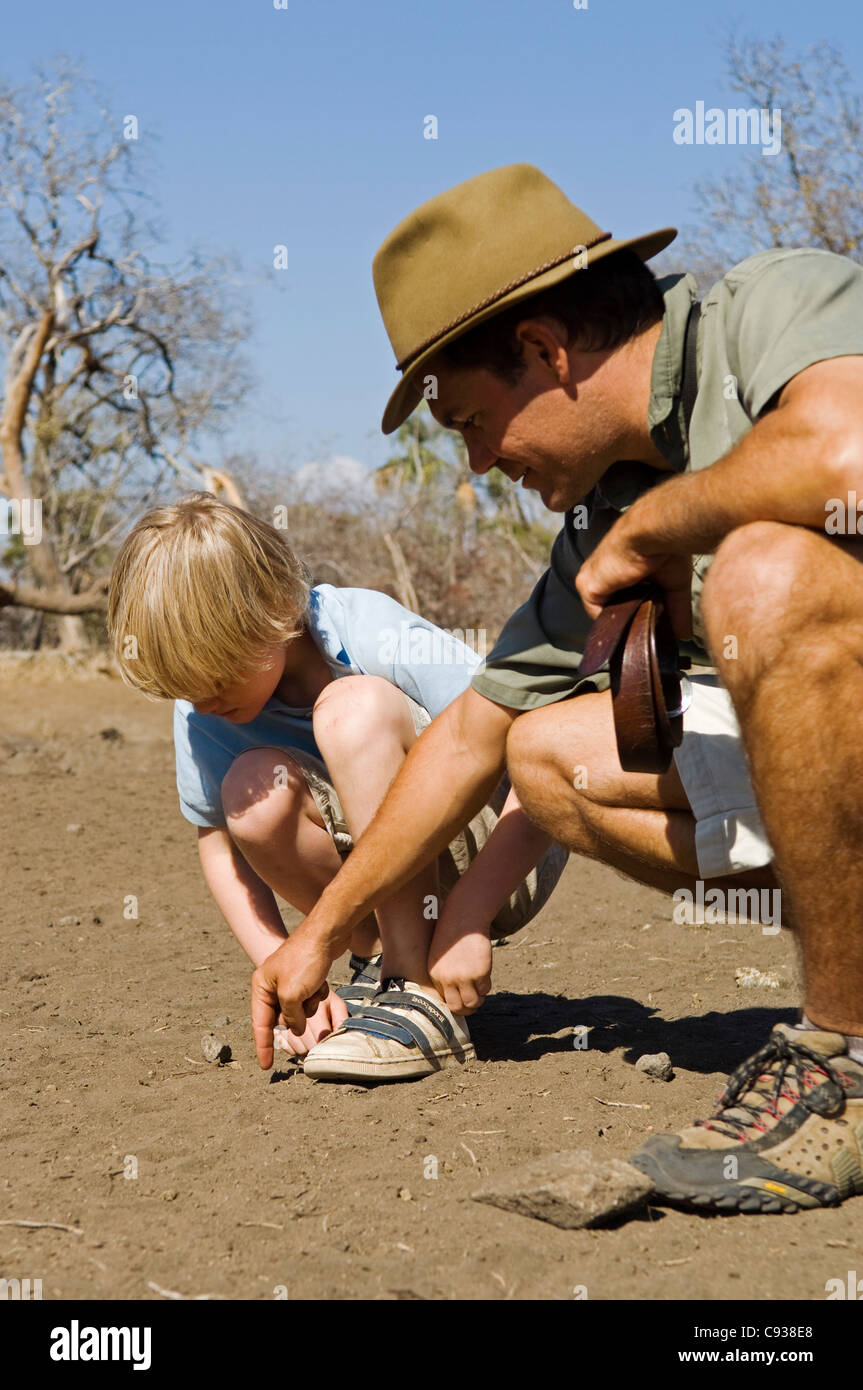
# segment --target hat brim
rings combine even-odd
[[[423,392],[416,379],[422,368],[441,349],[471,329],[514,304],[562,281],[578,271],[570,257],[562,263],[529,280],[439,338],[421,353],[401,378],[387,404],[382,419],[382,432],[386,435],[393,433],[409,416],[423,398]],[[632,250],[645,262],[668,246],[677,234],[677,228],[665,228],[642,236],[625,240],[611,239],[593,248],[588,254],[588,267],[618,250]]]

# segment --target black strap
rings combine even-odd
[[[691,304],[685,332],[683,371],[681,386],[681,393],[687,438],[698,388],[697,355],[698,329],[701,313],[701,301],[696,301]]]

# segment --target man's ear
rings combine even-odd
[[[571,374],[566,330],[559,321],[548,318],[534,318],[522,321],[516,328],[516,336],[520,344],[525,365],[544,368],[552,373],[559,385],[568,384]]]

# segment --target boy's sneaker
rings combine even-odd
[[[352,1010],[352,1015],[333,1033],[318,1043],[305,1058],[304,1073],[312,1079],[368,1082],[413,1079],[438,1071],[444,1066],[474,1060],[476,1055],[465,1021],[453,1015],[435,991],[398,978],[391,978],[384,981],[372,1001]]]
[[[780,1023],[762,1049],[740,1065],[730,1077],[716,1115],[676,1134],[651,1137],[629,1160],[653,1181],[656,1193],[670,1202],[723,1212],[795,1212],[800,1209],[833,1206],[863,1190],[863,1067],[846,1055],[846,1039],[839,1033],[799,1029]]]
[[[364,957],[351,953],[349,964],[351,978],[349,983],[338,987],[335,992],[348,1004],[349,1012],[352,1016],[361,1005],[371,1000],[380,987],[382,954],[378,954],[370,957]]]

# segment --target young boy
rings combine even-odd
[[[196,826],[203,875],[228,925],[256,968],[287,936],[275,895],[307,914],[369,823],[410,747],[430,720],[467,687],[479,659],[469,648],[379,592],[323,585],[309,589],[305,570],[280,532],[236,507],[201,492],[147,514],[127,537],[114,568],[109,603],[109,630],[124,680],[153,697],[173,698],[177,782],[182,814]],[[282,1027],[277,1040],[314,1078],[378,1080],[416,1077],[475,1056],[464,1016],[474,1011],[490,988],[491,939],[517,930],[539,911],[555,886],[568,855],[528,822],[506,782],[481,812],[434,862],[357,927],[351,940],[352,985],[322,998],[302,1037]]]

